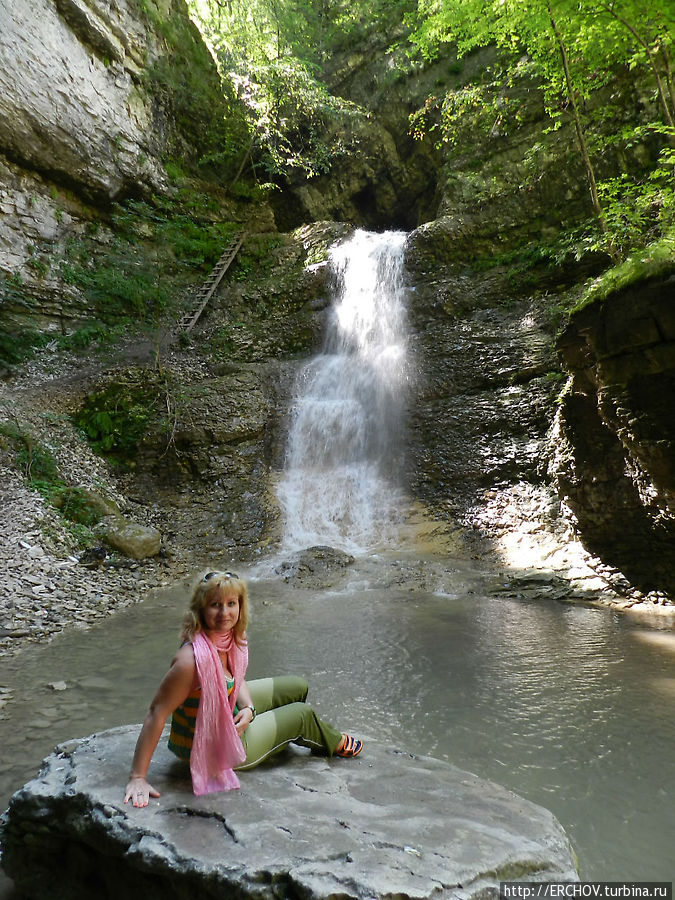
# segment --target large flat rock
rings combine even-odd
[[[62,900],[110,897],[147,900],[181,898],[377,898],[475,898],[496,895],[500,880],[577,880],[574,857],[566,836],[551,813],[498,786],[433,758],[413,756],[370,742],[357,760],[328,759],[293,750],[241,776],[241,790],[194,798],[187,768],[173,758],[162,741],[153,761],[150,780],[163,794],[146,809],[129,808],[120,801],[139,726],[125,726],[60,746],[45,762],[39,776],[15,794],[2,821],[3,867],[28,897]]]

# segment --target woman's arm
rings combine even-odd
[[[237,702],[239,710],[234,719],[235,726],[240,737],[246,730],[253,720],[254,716],[253,709],[253,705],[249,688],[245,680],[243,680],[240,686]]]
[[[150,796],[159,797],[159,793],[147,782],[146,778],[151,760],[160,738],[167,718],[189,695],[194,685],[196,667],[192,647],[188,644],[179,650],[152,701],[137,741],[130,774],[124,797],[124,804],[131,798],[133,806],[142,807],[147,806]]]

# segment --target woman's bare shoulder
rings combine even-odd
[[[187,642],[181,646],[174,656],[171,663],[170,669],[182,673],[188,672],[193,673],[196,667],[194,651],[191,643]]]

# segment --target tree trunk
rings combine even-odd
[[[656,81],[659,99],[667,124],[672,127],[675,127],[675,122],[669,106],[660,72],[659,71],[654,56],[653,49],[648,41],[640,35],[636,28],[613,9],[604,3],[600,3],[600,8],[602,9],[619,22],[627,29],[637,42],[645,51],[651,69]],[[672,84],[668,84],[671,91],[672,98]]]
[[[236,174],[231,183],[230,188],[238,181],[242,174],[247,163],[251,157],[251,154],[255,137],[255,131],[248,146],[248,147],[242,161]]]
[[[675,116],[675,88],[673,82],[673,77],[668,50],[665,44],[661,43],[660,51],[663,62],[670,99],[671,109]]]
[[[561,56],[565,77],[567,95],[572,111],[578,145],[585,165],[589,184],[593,209],[599,221],[604,234],[607,230],[603,211],[599,199],[595,175],[584,133],[569,66],[567,53],[563,39],[552,11],[550,0],[547,0],[546,5],[549,18]]]

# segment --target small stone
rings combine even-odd
[[[48,687],[55,691],[64,691],[67,689],[67,685],[65,681],[57,681],[48,683]]]

